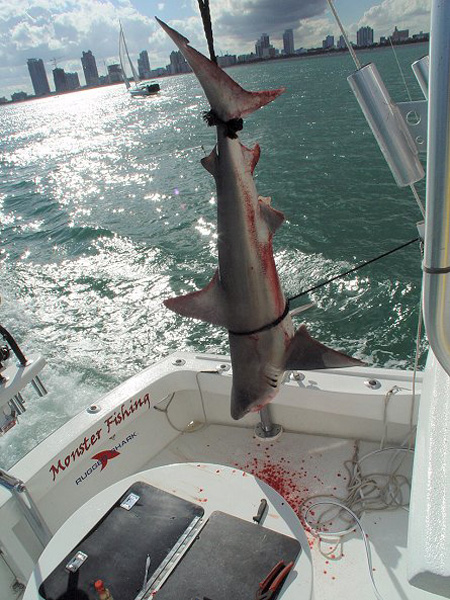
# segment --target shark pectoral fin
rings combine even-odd
[[[272,234],[274,234],[280,226],[281,226],[285,219],[284,215],[282,212],[275,209],[270,206],[270,198],[265,198],[259,197],[259,204],[261,216],[262,216]]]
[[[218,155],[215,146],[209,155],[201,159],[201,163],[204,168],[211,174],[216,177],[218,170]]]
[[[164,305],[171,310],[181,315],[192,318],[201,320],[215,325],[227,327],[226,319],[223,311],[221,295],[219,284],[218,272],[216,271],[215,275],[207,286],[199,291],[168,299],[164,301]]]
[[[329,348],[310,336],[304,324],[297,331],[292,339],[286,352],[284,365],[286,370],[306,369],[307,370],[360,366],[366,364],[361,361]]]

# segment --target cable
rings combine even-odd
[[[293,296],[288,298],[288,303],[301,297],[326,285],[338,279],[339,279],[381,259],[420,240],[421,238],[417,237],[392,249],[388,251],[358,265],[342,273],[332,277],[312,287]]]
[[[361,64],[358,59],[352,45],[349,40],[345,30],[341,21],[335,8],[332,0],[327,1],[340,29],[345,42],[350,53],[356,66],[357,70],[361,70]]]
[[[397,56],[392,40],[392,36],[389,36],[389,39],[392,50],[399,70],[401,76],[410,102],[412,101],[412,98],[405,78],[404,73]]]
[[[202,410],[205,422],[201,423],[195,421],[191,421],[186,428],[182,429],[177,428],[173,423],[170,418],[168,410],[175,397],[175,392],[166,396],[163,398],[153,406],[154,410],[164,413],[169,424],[174,430],[180,433],[194,433],[207,426],[207,420],[202,389],[201,388],[199,380],[199,375],[202,373],[211,373],[218,374],[217,370],[206,370],[202,371],[196,372],[196,381],[199,392]],[[164,409],[157,406],[168,399],[168,401]]]
[[[419,209],[421,212],[423,218],[425,218],[425,209],[414,184],[410,184],[410,188],[418,205]]]

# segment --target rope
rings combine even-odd
[[[329,504],[339,507],[347,512],[351,515],[360,531],[361,536],[363,541],[366,553],[368,570],[374,593],[378,600],[383,600],[383,599],[376,585],[373,573],[372,558],[369,543],[364,529],[361,522],[352,510],[338,501],[332,500],[328,500],[326,501],[319,501],[310,506],[305,514],[305,519],[306,521],[307,514],[314,508],[320,505]]]
[[[198,0],[199,9],[202,18],[205,35],[207,40],[210,57],[211,61],[217,64],[217,58],[215,54],[214,48],[213,35],[212,29],[211,18],[209,6],[209,0]]]
[[[390,250],[358,265],[355,267],[335,276],[293,296],[288,298],[287,302],[289,303],[336,280],[344,277],[362,268],[402,249],[418,241],[421,239],[417,237]]]

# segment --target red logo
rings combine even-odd
[[[120,455],[119,451],[112,449],[114,450],[106,450],[102,451],[95,455],[91,457],[94,460],[99,460],[101,463],[101,471],[105,468],[108,462],[108,460],[112,459]]]

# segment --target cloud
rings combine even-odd
[[[372,7],[366,11],[357,26],[369,25],[373,28],[377,37],[391,34],[395,25],[400,29],[408,28],[412,32],[417,32],[421,30],[429,31],[429,27],[431,4],[431,0],[384,0],[381,3]]]
[[[167,65],[174,45],[153,19],[154,11],[189,38],[193,46],[207,54],[205,38],[196,0],[97,0],[17,0],[4,2],[0,2],[0,96],[22,89],[33,92],[26,64],[28,58],[42,58],[46,64],[48,75],[51,82],[52,59],[57,58],[59,66],[80,73],[80,81],[84,82],[80,59],[82,51],[91,50],[96,57],[100,73],[106,72],[103,63],[110,64],[118,61],[118,21],[123,24],[131,56],[134,60],[142,49],[148,49],[152,67]],[[282,48],[282,34],[286,28],[293,28],[296,48],[318,46],[327,34],[338,35],[338,29],[331,16],[326,0],[285,0],[281,3],[274,0],[223,0],[211,3],[212,18],[216,52],[244,53],[254,51],[255,42],[263,32],[270,34],[271,43]],[[395,25],[401,28],[409,28],[411,32],[429,29],[430,0],[373,0],[378,3],[362,15],[362,8],[355,7],[354,23],[346,25],[354,40],[357,27],[363,25],[373,26],[376,37],[391,33]],[[142,10],[147,10],[149,15],[142,14]]]
[[[249,52],[254,49],[255,42],[263,32],[268,33],[273,44],[281,48],[283,31],[288,28],[294,29],[295,47],[310,47],[319,46],[326,35],[331,34],[337,36],[341,34],[325,0],[284,0],[282,4],[269,0],[224,0],[211,6],[217,48],[222,47]],[[363,25],[369,25],[374,28],[376,37],[390,34],[396,25],[400,28],[408,28],[413,32],[429,30],[429,16],[431,0],[383,0],[368,10],[361,17],[362,10],[355,5],[354,23],[345,26],[356,42],[356,30]],[[339,1],[336,5],[339,11]]]
[[[218,35],[237,42],[254,42],[263,33],[274,34],[281,37],[284,30],[288,28],[297,29],[305,19],[309,19],[323,14],[327,5],[326,0],[284,0],[281,6],[272,0],[223,0],[212,9],[214,28]]]
[[[28,58],[42,58],[46,64],[49,81],[52,88],[51,71],[53,67],[52,59],[57,58],[59,67],[78,71],[82,84],[84,80],[81,64],[81,53],[90,49],[95,56],[101,73],[106,71],[102,62],[109,64],[118,61],[118,37],[119,19],[124,26],[131,55],[134,59],[142,49],[148,49],[152,66],[158,66],[167,64],[171,48],[170,40],[156,33],[159,28],[153,18],[141,14],[129,0],[116,1],[108,0],[32,0],[26,2],[20,1],[0,6],[0,78],[2,82],[1,95],[22,89],[32,93],[31,83],[26,65]]]

